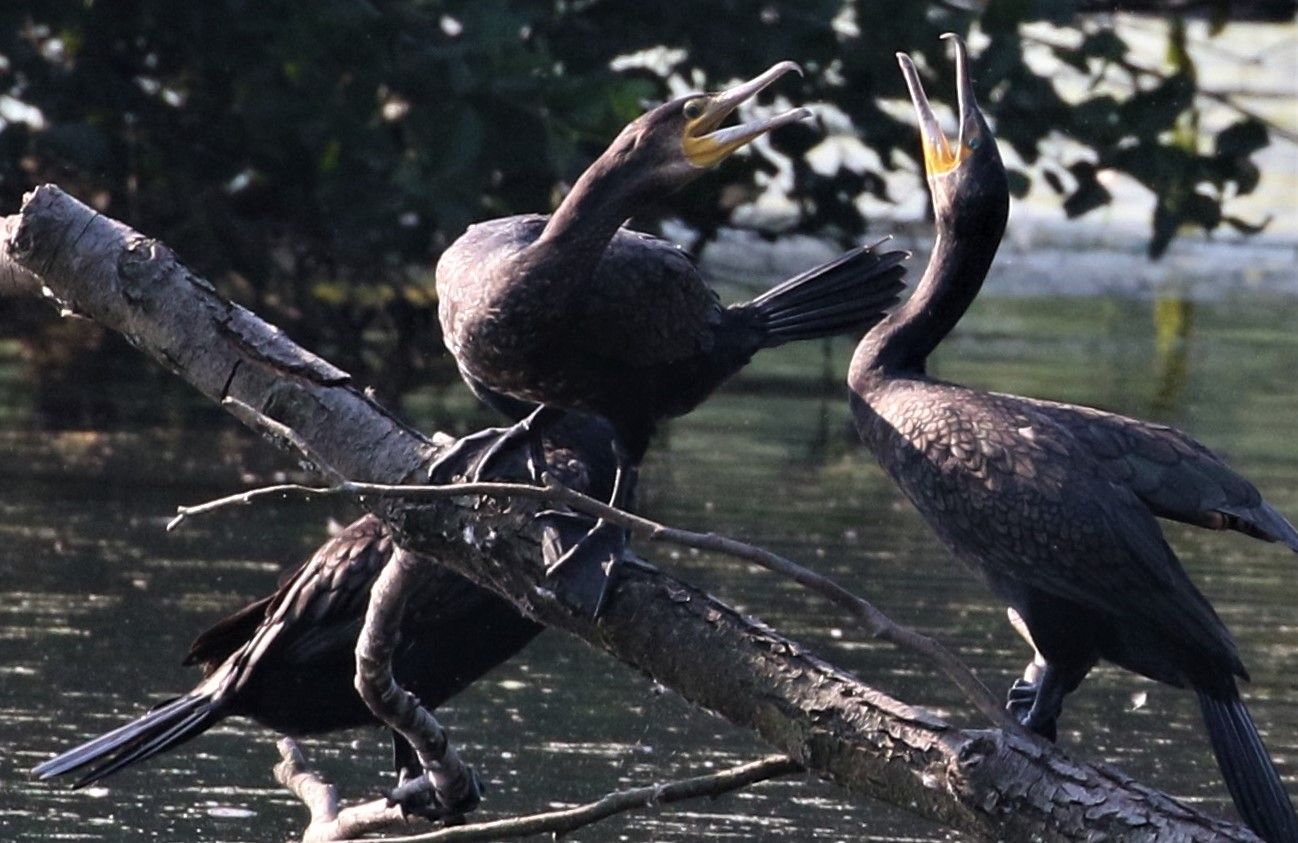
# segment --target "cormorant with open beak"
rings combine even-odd
[[[1196,440],[1172,428],[1082,407],[975,390],[929,377],[926,359],[959,320],[981,287],[1005,229],[1008,205],[1006,177],[992,133],[975,101],[966,50],[955,36],[960,136],[948,141],[927,103],[915,66],[905,54],[898,55],[920,121],[925,163],[936,216],[937,237],[927,269],[910,299],[871,331],[858,346],[850,368],[851,406],[858,431],[878,461],[956,557],[971,566],[1021,616],[1045,664],[1037,683],[1013,688],[1009,708],[1030,729],[1053,740],[1063,701],[1101,658],[1147,677],[1195,692],[1225,781],[1245,822],[1270,843],[1298,841],[1298,818],[1237,689],[1236,678],[1248,678],[1234,641],[1206,598],[1198,591],[1165,541],[1157,516],[1213,529],[1232,529],[1298,550],[1298,532],[1252,486]]]
[[[499,440],[500,446],[519,437],[549,411],[583,410],[608,418],[616,428],[625,470],[635,470],[659,421],[689,412],[761,350],[795,340],[864,332],[894,303],[901,287],[903,253],[880,254],[860,247],[829,263],[787,281],[751,301],[725,308],[703,279],[690,255],[667,241],[621,227],[644,206],[682,188],[740,148],[776,128],[811,115],[802,107],[726,127],[722,125],[741,105],[798,66],[782,61],[756,78],[716,94],[690,94],[660,105],[629,124],[580,178],[552,216],[516,216],[474,225],[445,252],[436,267],[439,313],[445,341],[468,385],[485,401],[520,422]]]

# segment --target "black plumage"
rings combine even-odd
[[[912,298],[868,334],[854,354],[849,377],[852,410],[859,433],[879,462],[955,555],[979,573],[1022,617],[1046,665],[1035,688],[1012,695],[1010,708],[1030,729],[1053,739],[1063,700],[1101,658],[1161,682],[1195,690],[1224,779],[1243,818],[1267,841],[1298,841],[1298,820],[1235,684],[1247,675],[1234,641],[1206,598],[1197,590],[1164,539],[1156,516],[1217,529],[1233,529],[1298,549],[1298,533],[1250,485],[1201,444],[1177,430],[1092,409],[974,390],[928,377],[926,358],[959,319],[980,288],[1004,230],[1009,200],[1005,175],[992,135],[974,101],[965,51],[957,39],[960,135],[953,150],[930,111],[912,63],[899,55],[920,118],[938,233],[930,263]]]
[[[90,785],[122,769],[191,740],[228,716],[244,716],[285,735],[302,736],[378,723],[354,689],[355,649],[371,587],[394,550],[387,530],[377,518],[365,515],[321,546],[309,560],[292,572],[275,592],[226,617],[196,639],[184,663],[202,666],[206,678],[188,693],[153,708],[143,716],[36,767],[33,772],[44,779],[76,772],[75,787]],[[410,597],[393,666],[398,681],[431,708],[441,704],[523,647],[542,629],[521,616],[510,604],[448,570],[440,568]]]
[[[32,772],[44,779],[75,773],[75,787],[88,785],[194,738],[228,716],[244,716],[285,735],[304,736],[378,723],[355,690],[355,648],[372,587],[394,550],[390,533],[379,519],[367,515],[350,524],[283,579],[277,590],[219,621],[195,640],[184,663],[202,666],[206,678],[189,692],[159,705],[139,718],[37,766]],[[393,665],[395,680],[429,707],[434,709],[526,646],[543,628],[494,594],[428,559],[429,574],[408,597]],[[548,472],[571,488],[602,496],[610,494],[617,468],[607,444],[613,433],[607,422],[573,414],[551,428],[542,445]],[[553,557],[583,538],[594,521],[553,514],[543,518],[543,553]],[[393,735],[398,772],[415,775],[421,770],[407,743]],[[521,464],[500,465],[501,480],[519,475]],[[604,551],[615,556],[621,549],[604,544]]]
[[[727,128],[717,128],[738,106],[795,66],[785,61],[751,81],[715,95],[688,95],[657,107],[630,124],[581,177],[553,215],[509,217],[473,226],[443,254],[437,268],[439,312],[445,341],[467,382],[480,396],[517,418],[536,404],[597,413],[612,421],[632,462],[638,463],[659,420],[687,413],[760,350],[790,341],[865,330],[876,322],[901,290],[902,254],[857,249],[743,304],[725,308],[701,277],[692,258],[670,242],[620,227],[645,205],[685,185],[743,145],[770,130],[809,114],[802,108]]]

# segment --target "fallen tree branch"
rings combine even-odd
[[[430,710],[424,707],[415,696],[398,685],[393,674],[393,662],[408,598],[420,588],[421,581],[433,572],[431,565],[402,548],[398,546],[373,585],[365,619],[356,644],[355,687],[361,698],[376,716],[412,747],[432,788],[430,805],[442,816],[457,816],[475,808],[481,800],[481,786],[472,768],[465,764],[451,743],[447,732]]]
[[[572,807],[491,821],[472,823],[407,836],[383,838],[389,843],[464,843],[502,840],[545,834],[560,836],[624,812],[648,809],[696,798],[715,798],[756,783],[802,771],[802,767],[784,755],[773,755],[711,774],[611,792],[597,800]],[[335,788],[308,769],[303,753],[291,739],[278,742],[282,760],[275,768],[275,780],[295,794],[310,810],[312,819],[302,843],[350,840],[407,823],[399,811],[381,799],[340,808]]]
[[[1026,729],[1007,715],[999,701],[964,663],[937,641],[897,623],[870,602],[845,589],[833,580],[771,551],[723,535],[678,529],[622,510],[547,478],[545,486],[500,482],[459,483],[434,486],[416,486],[345,482],[328,487],[314,487],[297,484],[280,484],[254,489],[195,505],[178,507],[177,515],[166,526],[171,531],[189,516],[216,511],[234,505],[246,505],[261,497],[288,494],[322,497],[344,496],[416,500],[474,496],[517,497],[564,505],[576,512],[595,517],[629,530],[634,536],[747,560],[795,581],[838,606],[874,636],[924,657],[938,668],[994,726],[1026,736]]]
[[[599,624],[574,613],[552,593],[539,560],[541,534],[535,501],[471,498],[428,501],[383,500],[369,503],[394,528],[402,545],[506,597],[527,615],[600,647],[686,698],[755,733],[804,767],[860,796],[881,799],[977,837],[1005,840],[1175,839],[1193,841],[1257,839],[1245,829],[1207,816],[1106,766],[1087,765],[1054,746],[999,732],[959,730],[930,713],[897,701],[692,586],[653,569],[625,565],[616,592]],[[400,484],[424,479],[438,445],[396,421],[351,384],[346,374],[301,349],[247,311],[233,305],[185,269],[165,247],[97,214],[56,189],[44,186],[28,197],[12,235],[0,245],[0,273],[10,260],[38,274],[63,304],[121,333],[215,400],[232,399],[292,431],[331,472],[354,481]]]

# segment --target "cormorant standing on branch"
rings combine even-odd
[[[1006,178],[993,136],[975,102],[964,45],[956,38],[960,134],[954,146],[945,138],[926,100],[915,68],[906,55],[898,55],[921,124],[925,163],[936,214],[937,237],[928,266],[912,297],[866,336],[857,349],[850,368],[851,404],[858,431],[879,462],[956,556],[979,572],[1022,618],[1046,664],[1035,686],[1016,685],[1008,708],[1030,729],[1053,740],[1063,701],[1101,658],[1153,679],[1195,691],[1216,757],[1241,816],[1260,836],[1273,843],[1298,841],[1298,818],[1238,691],[1235,677],[1248,678],[1229,632],[1190,580],[1161,533],[1156,516],[1214,529],[1232,529],[1298,550],[1298,533],[1255,489],[1201,444],[1175,429],[1082,407],[978,391],[936,380],[926,374],[926,359],[971,304],[985,277],[1004,230],[1008,206]]]
[[[184,664],[202,666],[206,678],[189,692],[161,704],[139,718],[37,766],[32,772],[44,779],[73,773],[75,787],[90,785],[136,763],[181,745],[229,716],[244,716],[285,735],[303,736],[373,724],[380,725],[354,688],[355,648],[374,582],[394,552],[391,535],[380,519],[367,514],[322,545],[308,561],[287,575],[276,591],[221,620],[195,640]],[[429,559],[429,575],[408,598],[393,666],[396,682],[434,709],[520,650],[544,628],[521,614],[508,602]],[[572,413],[548,431],[543,446],[547,469],[566,485],[602,497],[611,494],[617,468],[607,444],[614,433],[607,421]],[[543,555],[551,558],[585,536],[594,520],[547,512],[543,517]],[[421,764],[405,740],[393,734],[394,762],[402,781],[422,774]],[[502,477],[523,474],[522,465],[501,465]]]
[[[748,302],[724,308],[687,254],[668,241],[621,228],[641,207],[684,186],[746,144],[774,129],[810,115],[803,107],[721,129],[722,123],[741,105],[798,65],[783,61],[756,78],[714,95],[691,94],[661,105],[629,124],[580,178],[552,216],[529,215],[504,218],[473,226],[441,256],[436,273],[442,335],[469,387],[483,400],[516,421],[514,427],[467,436],[446,457],[454,462],[460,449],[490,442],[473,476],[511,443],[525,438],[535,450],[534,431],[565,411],[588,411],[610,420],[617,432],[615,448],[621,468],[611,503],[627,509],[637,469],[659,420],[688,413],[761,350],[797,340],[864,332],[895,302],[902,285],[904,252],[878,253],[862,247],[783,283]],[[626,541],[605,535],[615,529],[602,522],[551,564],[550,570],[605,572],[601,589],[577,607],[592,616],[600,615],[616,579],[616,561],[605,551]],[[435,483],[446,475],[440,460],[431,473]],[[589,593],[590,576],[584,576],[576,591]]]
[[[541,406],[558,410],[584,410],[602,415],[614,424],[630,464],[639,464],[658,421],[689,412],[760,350],[792,341],[867,330],[894,301],[901,287],[903,253],[878,254],[859,248],[743,304],[723,308],[687,254],[668,241],[621,228],[641,207],[683,187],[741,147],[773,129],[811,115],[802,107],[726,128],[720,126],[739,106],[798,65],[783,61],[756,78],[717,94],[690,94],[655,108],[629,124],[580,178],[552,216],[513,216],[474,225],[441,256],[436,273],[443,338],[471,389],[489,403],[517,419]],[[505,439],[521,435],[529,426],[522,422]]]

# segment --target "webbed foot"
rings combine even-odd
[[[453,482],[455,477],[466,477],[472,482],[478,482],[483,472],[482,457],[491,452],[499,453],[497,446],[500,440],[508,436],[514,428],[491,427],[461,437],[439,454],[436,460],[428,468],[429,483],[433,485],[445,485]]]
[[[1057,715],[1048,718],[1042,717],[1036,706],[1041,684],[1020,677],[1011,685],[1007,695],[1006,709],[1012,717],[1031,731],[1052,742],[1057,740]]]
[[[547,426],[563,415],[563,411],[539,404],[529,415],[513,425],[504,428],[492,427],[462,437],[442,453],[429,469],[430,482],[437,485],[449,482],[452,477],[459,475],[466,476],[470,482],[480,482],[483,478],[496,474],[496,464],[512,449],[524,444],[527,448],[527,470],[532,482],[539,483],[545,464],[540,441],[540,434]]]
[[[563,602],[587,617],[598,619],[603,612],[614,589],[622,556],[628,542],[627,531],[610,523],[577,513],[553,510],[537,513],[536,519],[542,523],[542,555],[548,577],[554,578],[556,593]]]
[[[542,550],[547,576],[555,579],[560,598],[592,619],[599,619],[616,585],[618,569],[630,537],[626,529],[599,518],[567,511],[547,510],[535,516],[544,523]],[[615,448],[618,464],[609,504],[616,508],[624,508],[633,495],[638,470],[623,458],[623,454]]]

